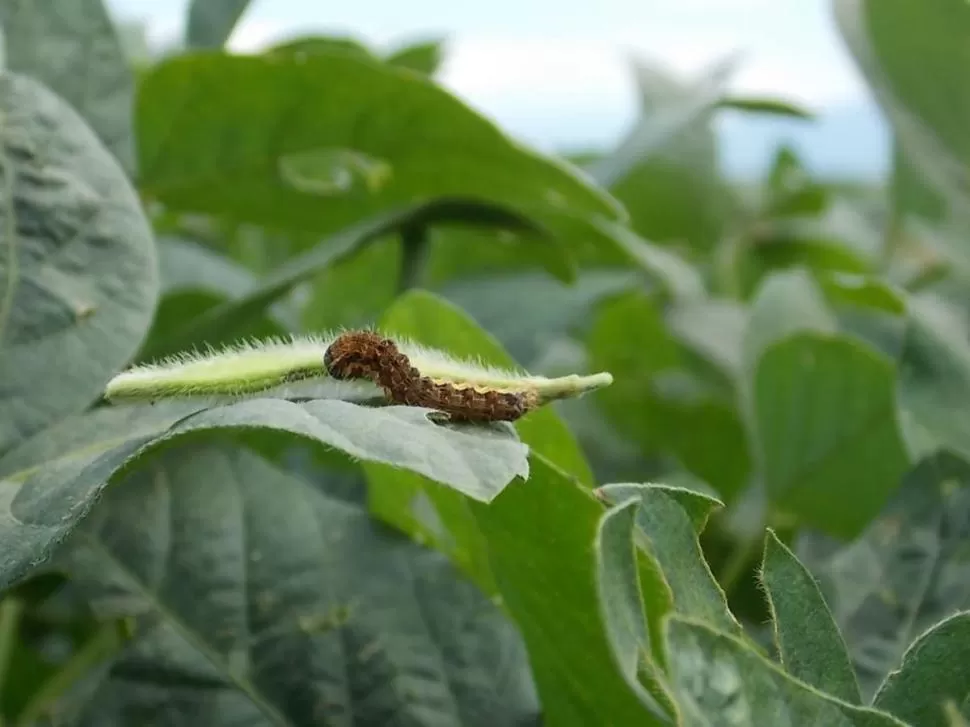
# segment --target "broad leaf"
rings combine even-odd
[[[638,529],[637,542],[659,565],[672,597],[670,607],[672,612],[701,620],[727,632],[741,634],[741,627],[728,608],[724,594],[710,570],[697,539],[709,515],[721,505],[717,500],[684,489],[650,485],[612,484],[600,488],[599,492],[611,502],[622,502],[634,496],[640,502],[635,516]],[[661,640],[662,620],[667,614],[648,610],[647,615],[654,638]]]
[[[887,509],[866,530],[861,537],[848,545],[823,548],[818,538],[803,536],[798,548],[799,557],[819,577],[832,611],[849,647],[864,697],[869,698],[890,671],[899,668],[901,657],[915,637],[955,611],[970,609],[970,572],[964,552],[970,533],[970,464],[946,453],[922,461],[909,475]]]
[[[963,707],[963,717],[970,717],[970,712],[967,708],[970,697],[970,612],[963,611],[946,619],[918,637],[903,656],[901,667],[889,675],[874,699],[875,706],[915,725],[930,727],[946,727],[951,723],[946,714],[945,703],[950,700]]]
[[[835,0],[836,17],[842,34],[893,127],[898,144],[906,156],[949,202],[960,207],[965,215],[970,201],[970,146],[963,131],[970,120],[970,94],[965,85],[962,70],[970,59],[970,6],[960,0],[939,0],[916,4],[901,0]]]
[[[843,638],[813,576],[778,538],[773,531],[769,531],[766,538],[761,578],[770,603],[775,641],[784,668],[791,675],[827,694],[853,704],[861,703],[859,688]]]
[[[330,497],[318,485],[279,469],[247,451],[222,445],[189,443],[152,457],[115,485],[60,553],[75,585],[101,617],[126,616],[137,618],[137,635],[90,698],[80,723],[126,726],[163,707],[168,719],[218,725],[271,722],[282,725],[339,724],[362,727],[383,724],[487,726],[533,724],[538,707],[522,642],[500,612],[438,556],[372,524],[365,511]]]
[[[252,0],[191,0],[188,10],[185,38],[186,45],[190,48],[219,48],[226,42]]]
[[[752,397],[755,434],[766,489],[773,502],[805,523],[842,537],[855,537],[884,506],[909,464],[896,419],[893,366],[885,356],[852,339],[827,334],[797,333],[766,348],[753,371]]]
[[[326,233],[387,209],[444,196],[468,197],[504,205],[549,221],[602,217],[618,220],[623,214],[617,203],[569,167],[518,147],[497,128],[420,74],[346,53],[310,54],[304,57],[239,56],[199,53],[167,60],[154,68],[139,87],[137,110],[139,149],[144,189],[169,206],[186,211],[207,212],[272,227]],[[295,185],[285,173],[294,159],[318,158],[317,168],[301,163],[301,179],[328,183],[325,193],[319,183]],[[378,178],[359,174],[344,161],[349,154],[387,170]]]
[[[516,476],[528,476],[527,449],[509,430],[489,430],[478,427],[437,426],[426,419],[427,410],[409,407],[368,407],[338,400],[317,400],[299,404],[279,399],[256,399],[206,410],[197,404],[177,403],[103,409],[65,421],[36,437],[0,460],[0,480],[5,498],[0,526],[3,557],[0,580],[5,585],[21,577],[30,566],[45,558],[51,545],[64,537],[89,512],[95,499],[114,474],[147,450],[181,436],[213,430],[267,429],[291,433],[335,448],[359,460],[381,462],[396,467],[411,468],[433,480],[458,488],[473,498],[491,499]]]
[[[792,678],[737,638],[718,631],[707,625],[674,616],[669,619],[667,625],[668,648],[671,654],[670,678],[673,691],[681,708],[684,727],[772,725],[785,725],[789,727],[906,727],[903,722],[872,709],[852,705],[827,696]]]
[[[629,655],[618,658],[615,648],[612,615],[604,617],[596,553],[592,546],[598,534],[602,507],[587,489],[576,484],[539,456],[533,456],[531,478],[521,486],[508,488],[499,499],[487,506],[472,503],[473,512],[488,546],[489,560],[504,606],[518,624],[527,645],[547,724],[578,727],[593,724],[656,725],[669,723],[656,698],[641,687],[630,688]],[[655,594],[647,593],[644,601],[655,600]]]
[[[81,409],[95,399],[111,376],[132,357],[151,320],[158,287],[155,254],[150,230],[135,193],[120,166],[80,117],[66,103],[37,82],[15,74],[0,75],[0,112],[5,117],[0,137],[5,193],[0,200],[0,218],[6,231],[0,246],[0,453],[59,418]]]
[[[115,29],[102,0],[3,0],[0,4],[0,26],[3,32],[5,68],[16,73],[27,75],[44,84],[72,106],[86,121],[129,173],[134,171],[133,105],[134,91],[133,74]]]

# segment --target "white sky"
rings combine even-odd
[[[595,142],[616,138],[634,117],[635,98],[627,60],[630,55],[658,61],[683,74],[693,74],[734,51],[743,51],[744,61],[732,87],[737,91],[782,96],[821,112],[866,102],[866,90],[835,30],[830,0],[572,0],[489,0],[485,3],[456,0],[362,0],[334,3],[305,0],[254,0],[230,42],[234,49],[249,50],[285,36],[315,32],[352,36],[381,48],[429,37],[444,37],[449,48],[439,80],[467,102],[497,120],[509,132],[531,141],[560,131],[568,137],[550,140],[559,144],[585,132]],[[187,0],[107,0],[118,16],[146,21],[155,41],[171,40],[181,34]]]

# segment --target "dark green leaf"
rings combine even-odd
[[[372,52],[370,48],[360,41],[352,37],[310,35],[306,36],[298,36],[274,45],[265,51],[265,55],[296,56],[305,56],[309,54],[348,54],[365,60],[378,61],[378,56]]]
[[[109,378],[133,355],[149,325],[157,295],[157,271],[151,232],[135,194],[122,169],[78,115],[60,99],[35,81],[10,73],[0,77],[0,112],[4,116],[0,173],[5,181],[0,214],[6,232],[0,246],[0,453],[57,419],[82,408],[96,398]]]
[[[941,454],[924,460],[908,475],[887,509],[853,543],[823,548],[817,537],[803,536],[798,548],[799,556],[819,578],[834,615],[849,646],[865,699],[870,697],[889,672],[899,668],[901,657],[914,638],[956,611],[970,609],[970,596],[965,585],[970,579],[965,546],[970,539],[970,464],[950,454]]]
[[[5,67],[10,71],[27,75],[44,84],[71,105],[87,122],[129,173],[134,171],[134,146],[132,112],[134,89],[133,75],[115,29],[101,0],[3,0],[0,4],[0,26],[3,32]]]
[[[852,339],[819,333],[796,333],[766,348],[753,371],[752,400],[755,430],[765,485],[773,502],[805,523],[842,537],[854,537],[884,506],[909,464],[896,419],[893,365],[885,356]]]
[[[221,48],[231,35],[238,22],[250,4],[250,0],[191,0],[188,11],[185,40],[186,44],[189,48]]]
[[[163,706],[168,720],[219,725],[269,722],[280,725],[339,724],[359,726],[398,723],[429,727],[447,724],[465,727],[533,724],[538,707],[526,656],[512,625],[470,584],[460,581],[444,559],[372,524],[366,512],[330,497],[315,484],[279,469],[243,449],[195,443],[168,450],[116,484],[61,552],[75,583],[100,616],[124,615],[138,618],[137,637],[91,697],[81,723],[104,725],[136,724]]]
[[[958,705],[966,705],[970,694],[970,612],[965,611],[949,617],[918,637],[903,656],[901,668],[891,673],[875,697],[874,706],[921,727],[948,727],[950,722],[943,707],[951,699]],[[970,713],[964,712],[966,718]]]
[[[471,505],[488,547],[489,560],[505,607],[518,624],[528,648],[547,724],[579,727],[593,724],[656,725],[668,723],[654,698],[643,688],[630,689],[629,672],[618,663],[601,607],[596,558],[592,545],[597,537],[602,507],[587,489],[578,485],[538,456],[532,456],[530,480],[520,487],[509,488],[490,506]]]
[[[897,719],[873,709],[851,705],[827,696],[792,678],[736,637],[718,631],[705,624],[673,616],[667,622],[668,646],[671,654],[670,667],[671,686],[681,708],[684,727],[775,725],[794,727],[908,727]]]
[[[818,280],[828,299],[832,303],[874,310],[901,316],[907,312],[907,300],[905,293],[883,279],[872,276],[837,273],[819,275]]]
[[[63,538],[90,509],[96,497],[114,474],[148,449],[181,436],[213,430],[270,429],[294,434],[334,447],[352,457],[410,469],[464,491],[473,498],[491,499],[516,476],[528,476],[527,450],[510,429],[438,426],[426,419],[427,410],[409,407],[369,407],[338,400],[319,400],[298,404],[278,399],[256,399],[201,411],[201,405],[182,403],[157,404],[153,407],[108,407],[64,421],[26,443],[0,460],[0,475],[6,499],[0,524],[3,557],[0,580],[7,585],[45,557],[51,544]]]
[[[268,226],[325,233],[389,208],[443,196],[463,196],[507,205],[519,210],[545,212],[551,217],[621,217],[618,204],[565,165],[520,148],[492,124],[420,74],[343,53],[311,54],[304,57],[242,56],[200,53],[170,59],[157,66],[140,84],[137,111],[139,150],[145,189],[165,203],[181,210],[213,213]],[[390,178],[377,190],[359,190],[324,198],[295,189],[282,178],[279,165],[286,156],[321,151],[356,152],[390,168]]]
[[[761,579],[771,605],[775,642],[785,670],[791,675],[827,694],[853,704],[861,704],[859,688],[843,638],[813,576],[778,538],[772,530],[766,536]]]

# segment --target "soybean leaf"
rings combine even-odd
[[[550,221],[601,217],[620,220],[623,211],[615,201],[565,165],[518,147],[493,125],[419,73],[341,53],[310,54],[303,58],[243,56],[201,53],[166,60],[154,68],[139,87],[137,115],[144,190],[173,208],[221,215],[272,227],[324,234],[386,209],[444,196],[459,196],[505,205]],[[583,227],[607,242],[608,235]],[[238,119],[247,121],[241,135]]]
[[[792,676],[827,694],[853,704],[861,704],[859,688],[845,642],[812,574],[777,537],[770,529],[765,540],[765,548],[761,578],[770,603],[775,642],[785,670]]]
[[[796,552],[818,577],[832,611],[848,644],[864,697],[868,699],[891,670],[898,669],[901,657],[914,638],[956,611],[970,609],[970,574],[965,555],[965,545],[970,535],[970,466],[964,460],[946,452],[921,461],[904,479],[903,484],[885,511],[853,543],[823,549],[824,541],[803,535]]]
[[[610,501],[619,502],[634,496],[640,501],[636,516],[638,531],[637,542],[659,565],[672,597],[671,611],[702,620],[730,633],[742,634],[741,627],[728,608],[724,594],[710,570],[699,544],[698,536],[710,513],[722,504],[706,496],[683,489],[650,485],[623,484],[604,485],[599,491]],[[648,619],[655,639],[662,643],[662,618],[667,614],[648,610]]]
[[[0,134],[0,173],[5,181],[0,213],[6,232],[0,245],[0,453],[59,418],[77,411],[95,399],[106,382],[134,354],[150,322],[158,291],[157,271],[151,232],[135,193],[120,166],[80,117],[62,100],[35,81],[15,74],[0,75],[0,111],[4,119]]]
[[[752,399],[756,441],[768,495],[777,506],[797,516],[800,521],[844,538],[856,536],[886,503],[909,464],[896,419],[893,364],[885,356],[850,338],[816,333],[796,333],[769,346],[761,356],[753,372]]]
[[[238,22],[250,4],[250,0],[191,0],[188,10],[186,26],[185,43],[190,48],[221,48],[229,38]]]
[[[9,71],[33,77],[57,94],[84,118],[129,174],[134,173],[135,159],[133,120],[134,79],[128,60],[102,0],[48,0],[39,3],[32,0],[3,0],[0,4],[0,25],[3,29],[5,66]]]
[[[852,705],[823,694],[789,676],[738,638],[719,631],[706,624],[671,615],[667,622],[668,647],[671,653],[670,670],[671,687],[680,706],[685,727],[716,725],[788,725],[792,727],[812,727],[823,724],[832,727],[907,727],[904,723],[889,715],[869,708]]]
[[[890,713],[912,724],[930,727],[946,727],[950,724],[944,706],[949,699],[960,705],[967,705],[970,692],[970,612],[964,611],[949,617],[918,637],[903,656],[901,667],[889,675],[874,699],[874,706]]]
[[[415,470],[437,482],[456,487],[473,498],[492,499],[513,477],[528,475],[527,448],[508,430],[438,426],[425,419],[427,410],[409,407],[367,407],[340,400],[316,400],[299,404],[279,399],[256,399],[204,410],[201,405],[181,402],[160,403],[154,406],[109,407],[66,420],[22,445],[0,460],[0,478],[4,500],[0,525],[3,559],[0,569],[0,583],[8,585],[46,557],[52,544],[61,540],[89,512],[96,497],[117,472],[148,450],[182,436],[214,430],[274,430],[293,434],[333,447],[352,457]]]
[[[625,724],[649,725],[670,724],[670,718],[660,705],[668,703],[667,696],[629,685],[629,671],[620,666],[601,608],[596,556],[592,546],[597,536],[602,508],[593,495],[538,455],[532,455],[529,482],[508,489],[489,506],[470,505],[487,544],[489,560],[504,605],[519,626],[529,652],[546,722],[554,725]],[[656,594],[648,593],[644,600],[653,601]]]
[[[271,721],[281,725],[324,724],[369,725],[404,722],[418,726],[447,724],[465,727],[533,724],[539,708],[522,643],[511,624],[474,587],[458,578],[445,560],[372,523],[365,511],[329,496],[320,487],[238,447],[198,442],[178,445],[143,462],[114,487],[58,554],[74,583],[100,617],[124,616],[136,619],[136,636],[89,699],[80,724],[129,725],[164,706],[167,719],[221,725]]]
[[[947,200],[966,214],[970,189],[970,146],[963,131],[970,119],[970,99],[961,70],[968,60],[967,40],[970,36],[970,7],[960,0],[938,0],[932,3],[910,3],[903,0],[836,0],[835,7],[839,29],[893,127],[896,139],[906,156]]]

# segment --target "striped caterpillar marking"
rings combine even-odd
[[[371,331],[354,331],[342,334],[329,346],[324,357],[324,366],[331,377],[339,380],[364,378],[381,387],[389,401],[393,403],[436,409],[447,414],[452,421],[482,422],[501,421],[514,421],[540,405],[539,395],[534,390],[509,391],[464,385],[423,376],[400,350],[394,341]]]

